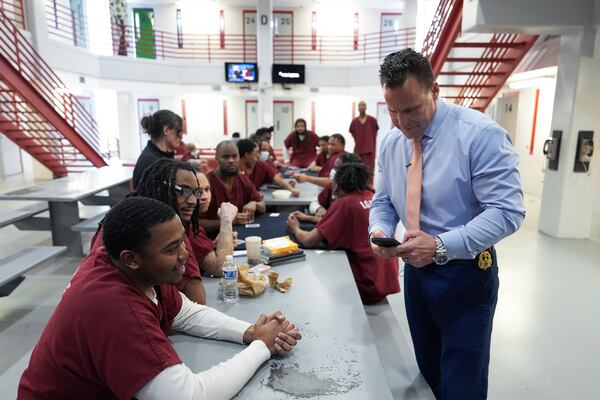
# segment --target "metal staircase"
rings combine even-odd
[[[423,45],[423,54],[428,57],[432,65],[433,71],[441,88],[442,97],[464,106],[479,110],[483,112],[536,41],[539,36],[506,33],[496,34],[461,34],[463,0],[441,0]]]
[[[108,143],[102,143],[96,122],[32,46],[6,14],[0,8],[0,131],[42,164],[52,171],[55,177],[65,176],[70,172],[78,172],[91,168],[108,165],[109,156]]]

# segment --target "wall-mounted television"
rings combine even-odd
[[[226,62],[225,65],[225,78],[226,82],[237,83],[254,83],[258,82],[258,71],[256,63],[240,63]]]
[[[272,83],[291,84],[305,84],[305,65],[301,64],[273,64],[272,71]]]

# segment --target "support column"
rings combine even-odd
[[[574,172],[574,165],[576,156],[578,132],[592,130],[597,144],[600,139],[600,120],[598,116],[597,106],[600,102],[600,58],[594,58],[594,48],[596,37],[596,29],[586,26],[575,33],[562,35],[558,63],[558,70],[554,108],[552,119],[552,130],[563,130],[558,169],[557,171],[547,169],[545,173],[539,225],[539,231],[557,238],[572,238],[585,239],[590,237],[594,200],[594,175],[600,171],[599,159],[597,154],[590,164],[591,174]]]
[[[273,88],[271,76],[271,72],[273,60],[273,29],[272,6],[272,0],[257,0],[257,60],[259,72],[258,113],[258,127],[273,126]]]

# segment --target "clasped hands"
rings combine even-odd
[[[277,354],[283,355],[291,351],[292,349],[302,337],[296,326],[288,321],[280,311],[278,311],[270,315],[261,314],[256,322],[247,329],[244,333],[243,339],[244,343],[248,344],[255,340],[262,340],[266,345],[272,355]]]

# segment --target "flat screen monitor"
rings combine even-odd
[[[291,84],[305,84],[305,65],[301,64],[273,64],[272,71],[272,83]]]
[[[254,83],[258,82],[258,72],[256,63],[225,63],[225,76],[226,82],[237,83]]]

